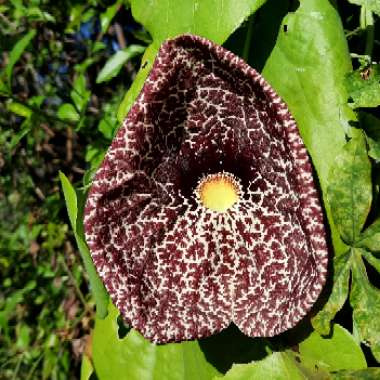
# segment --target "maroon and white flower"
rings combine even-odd
[[[266,81],[241,59],[220,46],[200,37],[184,35],[163,43],[144,87],[119,131],[94,179],[85,209],[85,232],[95,265],[113,301],[129,324],[153,342],[161,343],[206,337],[223,329],[233,322],[248,336],[272,336],[292,327],[307,313],[319,295],[325,281],[328,259],[321,207],[313,181],[311,164],[295,123],[286,106]]]

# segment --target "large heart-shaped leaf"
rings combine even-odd
[[[104,319],[97,319],[93,335],[93,359],[95,370],[99,380],[108,380],[113,379],[124,380],[159,379],[172,380],[192,379],[209,380],[219,372],[206,360],[197,341],[193,341],[178,343],[173,343],[159,346],[151,343],[140,335],[134,328],[123,338],[119,339],[117,318],[119,314],[118,310],[110,303],[108,317]]]
[[[152,2],[148,0],[132,0],[131,5],[133,16],[139,22],[151,33],[154,42],[149,46],[142,60],[142,65],[133,84],[119,107],[118,116],[119,121],[123,120],[134,100],[140,91],[147,76],[151,68],[159,47],[164,40],[184,33],[190,33],[199,35],[212,40],[217,43],[222,44],[229,36],[246,18],[257,10],[267,0],[226,0],[222,1],[216,0],[205,0],[201,1],[193,0],[183,0],[181,1],[171,0]],[[210,22],[210,14],[216,22]]]
[[[326,192],[329,179],[329,173],[336,156],[341,153],[345,140],[345,132],[349,127],[349,121],[355,116],[346,104],[347,94],[344,84],[344,77],[351,69],[351,63],[343,28],[338,13],[329,0],[302,0],[297,10],[288,14],[282,21],[278,33],[275,45],[264,65],[262,73],[265,77],[287,103],[298,124],[301,134],[317,172],[319,181],[324,195],[326,212],[328,217],[334,246],[336,253],[343,253],[347,249],[340,239],[339,234],[334,225],[329,206],[326,201]],[[265,6],[265,12],[262,16],[262,22],[253,37],[253,55],[262,54],[266,47],[273,45],[273,15],[279,5],[274,1]],[[253,63],[261,61],[263,56],[259,56]]]

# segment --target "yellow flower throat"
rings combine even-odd
[[[214,211],[225,212],[239,200],[240,192],[239,184],[233,175],[225,172],[221,173],[213,174],[204,177],[198,184],[196,191],[197,196],[203,206]]]

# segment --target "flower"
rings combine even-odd
[[[85,234],[95,265],[113,301],[127,322],[153,342],[162,343],[200,338],[220,331],[233,322],[248,336],[273,336],[293,327],[310,309],[318,297],[325,281],[328,257],[321,208],[313,180],[311,164],[295,123],[286,106],[262,76],[232,53],[201,37],[184,35],[164,42],[140,94],[111,145],[94,179],[85,208]]]

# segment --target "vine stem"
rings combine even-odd
[[[365,55],[372,57],[373,47],[374,47],[375,33],[373,14],[371,10],[369,10],[364,6],[361,7],[360,20],[360,27],[364,30],[366,30],[366,36]]]
[[[254,16],[252,16],[249,18],[247,31],[246,37],[244,43],[242,58],[247,62],[248,62],[251,43],[253,32]]]

